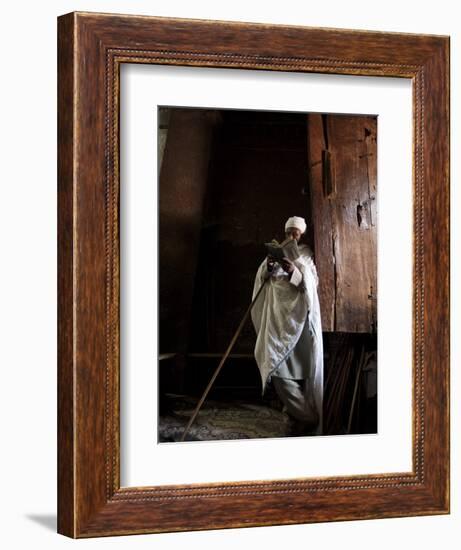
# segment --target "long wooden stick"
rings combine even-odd
[[[186,427],[181,437],[180,441],[184,441],[187,434],[207,396],[214,382],[223,366],[235,343],[248,318],[253,307],[267,281],[270,277],[270,272],[264,280],[261,286],[245,313],[227,349],[214,373],[211,378]]]
[[[352,420],[355,407],[360,378],[361,378],[362,372],[364,366],[368,360],[368,356],[365,352],[363,344],[362,348],[359,362],[357,370],[354,388],[351,404],[348,423],[347,428],[347,434],[351,433]]]

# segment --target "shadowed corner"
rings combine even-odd
[[[54,532],[57,532],[57,518],[56,514],[26,514],[26,518],[36,523],[45,528]]]

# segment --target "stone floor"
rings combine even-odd
[[[227,402],[207,400],[202,407],[186,438],[187,441],[231,440],[242,439],[289,437],[302,434],[296,432],[296,427],[291,419],[278,407],[270,406],[264,401],[248,402],[234,400]],[[172,442],[179,441],[186,425],[193,413],[197,400],[186,396],[168,394],[167,399],[167,404],[163,403],[162,409],[159,419],[159,425],[158,442]]]

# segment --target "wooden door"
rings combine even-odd
[[[332,115],[308,114],[308,155],[309,159],[315,258],[319,279],[319,296],[321,305],[323,332],[374,333],[377,329],[377,116]]]

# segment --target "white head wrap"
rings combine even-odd
[[[285,230],[286,232],[288,228],[296,228],[300,230],[302,234],[306,231],[306,223],[304,218],[296,216],[293,216],[288,219],[285,225]]]

